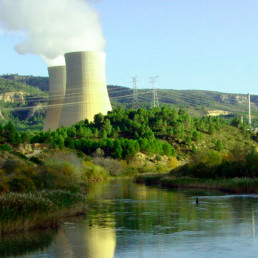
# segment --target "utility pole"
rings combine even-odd
[[[133,77],[132,76],[133,88],[133,94],[132,99],[133,109],[138,109],[139,107],[138,98],[137,83],[137,76]]]
[[[152,107],[159,107],[159,103],[157,91],[156,87],[156,83],[157,79],[159,76],[154,76],[156,77],[150,77],[152,85],[153,91],[153,102]]]
[[[250,97],[250,93],[248,93],[248,124],[251,125],[251,106]]]

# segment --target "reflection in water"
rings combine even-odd
[[[103,258],[103,256],[107,258],[111,258],[114,257],[116,244],[116,238],[115,231],[111,228],[102,228],[96,225],[92,225],[90,228],[89,226],[85,227],[85,231],[86,233],[84,237],[86,249],[87,249],[87,255],[84,257],[95,258]]]
[[[252,225],[253,237],[255,240],[255,219],[254,210],[252,210]]]
[[[0,257],[20,256],[25,255],[37,250],[42,250],[50,246],[56,233],[56,231],[52,230],[43,230],[41,231],[35,231],[28,233],[17,233],[4,235],[0,236]]]
[[[135,257],[208,257],[254,257],[258,251],[258,245],[256,245],[256,224],[258,212],[258,195],[226,195],[221,192],[197,190],[171,190],[134,184],[128,180],[115,180],[111,181],[91,184],[89,203],[90,208],[87,217],[81,217],[69,219],[58,232],[53,241],[51,247],[25,257],[86,257],[90,258]],[[199,204],[196,206],[195,197],[199,195]]]
[[[54,250],[56,257],[64,257],[68,258],[73,257],[101,258],[110,258],[114,257],[115,250],[116,244],[116,237],[114,227],[114,223],[111,221],[105,222],[105,227],[97,225],[92,224],[92,221],[87,221],[85,222],[78,218],[74,218],[71,222],[65,224],[65,225],[59,232],[55,239]]]

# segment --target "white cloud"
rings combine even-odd
[[[16,51],[21,54],[32,53],[40,56],[50,65],[58,65],[64,62],[63,55],[68,52],[77,51],[100,51],[104,49],[105,43],[99,16],[95,9],[88,4],[88,1],[82,0],[46,0],[42,1],[28,0],[0,0],[0,33],[23,33],[25,40],[15,46]]]

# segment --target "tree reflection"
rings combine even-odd
[[[19,233],[4,235],[0,236],[0,257],[7,257],[20,256],[28,254],[36,251],[41,250],[48,248],[51,244],[57,232],[53,230],[44,230],[40,231],[36,231],[24,233]]]

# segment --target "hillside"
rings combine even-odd
[[[228,119],[232,119],[235,116],[243,117],[244,121],[247,122],[248,116],[248,111],[247,94],[232,94],[212,91],[188,90],[158,89],[158,94],[160,106],[167,105],[175,109],[184,108],[191,116],[200,117],[207,115],[221,115]],[[29,93],[30,98],[33,97],[30,102],[28,96],[26,103],[30,106],[38,105],[39,101],[43,105],[47,105],[47,98],[48,84],[49,82],[48,77],[26,76],[15,75],[2,75],[2,79],[0,76],[0,93],[13,92],[24,92]],[[126,108],[133,108],[132,98],[133,90],[127,87],[112,85],[108,85],[108,90],[112,105],[114,107],[122,106]],[[152,93],[151,89],[138,89],[138,99],[139,107],[146,108],[150,108],[152,104]],[[252,122],[254,126],[258,126],[258,95],[251,95]],[[26,117],[23,111],[21,116],[17,111],[14,115],[14,120],[18,115],[18,119]],[[40,99],[34,98],[40,96]],[[2,98],[0,95],[0,101]],[[17,99],[19,103],[19,98]]]
[[[231,112],[247,112],[247,95],[241,94],[233,94],[210,91],[192,90],[182,90],[162,89],[158,89],[158,95],[160,104],[176,105],[180,108],[181,107],[186,107],[196,109],[196,112],[200,115],[207,115],[207,111],[212,109],[217,110],[221,110]],[[109,86],[110,98],[115,97],[116,101],[120,103],[132,103],[132,98],[127,95],[132,94],[132,90],[130,88],[115,86]],[[138,92],[139,104],[146,103],[152,104],[150,102],[152,99],[152,92],[150,88],[145,90],[139,89]],[[251,106],[254,111],[258,112],[258,96],[254,95],[251,98]],[[123,97],[119,100],[118,97]]]
[[[160,106],[167,105],[175,109],[183,108],[192,116],[200,117],[208,115],[222,115],[229,119],[235,116],[243,117],[244,121],[247,122],[248,116],[248,108],[247,95],[241,94],[233,94],[210,91],[188,90],[158,89],[158,94]],[[109,94],[114,105],[122,104],[123,106],[132,107],[132,99],[131,95],[133,94],[132,89],[124,87],[114,86],[108,86]],[[152,104],[152,92],[150,88],[145,90],[139,89],[138,92],[138,102],[140,107],[146,108],[150,108]],[[258,126],[258,96],[252,94],[251,99],[252,121],[254,126]]]
[[[45,118],[46,108],[44,108],[47,100],[48,94],[35,87],[31,86],[19,81],[6,79],[0,76],[0,109],[1,107],[0,116],[0,122],[5,123],[8,121],[12,121],[18,129],[41,129]]]
[[[24,76],[16,74],[6,74],[1,76],[2,78],[14,81],[23,83],[28,85],[31,86],[38,88],[43,91],[48,91],[49,89],[49,79],[48,77],[34,76]]]
[[[247,126],[237,119],[230,126],[223,118],[215,117],[191,118],[182,108],[178,111],[167,107],[160,108],[155,108],[148,110],[141,108],[137,110],[125,110],[121,108],[116,108],[106,116],[100,114],[96,115],[94,122],[90,123],[86,119],[68,128],[64,127],[60,128],[53,132],[49,131],[46,132],[38,131],[33,134],[24,132],[18,132],[12,124],[8,123],[0,127],[0,150],[11,150],[10,145],[15,150],[21,151],[19,146],[22,144],[31,144],[31,147],[43,146],[39,148],[58,149],[62,149],[67,148],[89,156],[101,158],[111,158],[119,160],[127,160],[130,164],[134,165],[138,164],[142,167],[163,163],[163,168],[171,166],[178,160],[183,164],[191,160],[196,153],[206,154],[211,151],[225,160],[238,157],[240,155],[245,154],[252,149],[258,150],[258,135],[248,130]],[[165,163],[171,162],[171,164],[164,164]]]

